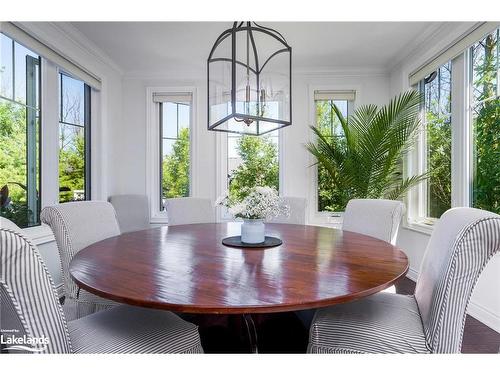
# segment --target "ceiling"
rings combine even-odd
[[[266,22],[262,25],[277,29],[285,37],[292,48],[294,68],[303,69],[366,69],[387,70],[411,52],[412,48],[422,42],[423,38],[438,27],[440,23],[430,22]],[[97,46],[126,73],[160,73],[170,69],[190,71],[205,69],[207,57],[215,40],[221,32],[231,26],[231,22],[72,22],[74,27]]]

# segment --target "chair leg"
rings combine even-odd
[[[243,314],[243,316],[246,326],[248,334],[251,352],[252,353],[254,354],[258,354],[258,344],[256,327],[252,317],[251,314]]]

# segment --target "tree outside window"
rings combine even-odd
[[[342,126],[334,110],[334,104],[338,107],[344,117],[347,117],[349,102],[348,100],[315,100],[316,112],[316,125],[324,136],[330,138],[333,143],[338,144],[339,149],[344,141]],[[345,207],[341,202],[345,201],[341,197],[343,192],[335,188],[331,182],[331,178],[325,168],[318,164],[317,173],[317,183],[318,211],[323,212],[327,211],[332,212],[339,212],[344,211]]]
[[[472,205],[475,207],[495,212],[500,214],[500,99],[499,90],[500,70],[499,55],[500,45],[499,38],[500,28],[472,46],[470,55],[471,59],[472,86],[471,101],[473,141],[473,164]]]
[[[40,197],[39,136],[40,129],[39,122],[40,117],[39,98],[40,59],[38,55],[24,47],[5,35],[0,33],[0,180],[0,215],[11,220],[22,228],[39,224]]]

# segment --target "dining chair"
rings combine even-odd
[[[70,202],[47,207],[42,210],[40,217],[42,222],[50,226],[54,234],[61,262],[63,283],[65,296],[64,307],[66,318],[70,321],[104,309],[116,306],[117,303],[97,296],[78,287],[70,276],[69,269],[70,262],[79,251],[92,244],[107,238],[119,235],[120,231],[114,208],[110,203],[102,201],[82,201],[78,202]]]
[[[306,199],[299,197],[283,197],[284,203],[289,206],[289,216],[282,215],[275,217],[267,222],[274,223],[293,224],[304,225],[306,220]]]
[[[352,199],[347,204],[343,218],[342,230],[355,232],[371,236],[377,238],[395,245],[400,224],[404,209],[404,204],[400,201],[381,199]]]
[[[426,250],[413,296],[381,293],[349,303],[337,305],[317,310],[311,326],[308,353],[457,353],[461,351],[462,338],[468,305],[475,286],[482,271],[492,256],[500,250],[500,216],[487,211],[471,208],[453,208],[444,213],[435,226]]]
[[[127,353],[202,353],[203,351],[197,327],[170,312],[122,305],[68,322],[58,298],[56,289],[49,273],[36,247],[18,230],[1,227],[0,232],[0,320],[4,341],[11,337],[22,340],[24,335],[31,338],[31,342],[20,345],[4,345],[3,350],[9,353]]]
[[[168,218],[168,226],[177,225],[203,223],[213,223],[215,220],[215,211],[210,199],[189,197],[184,198],[176,198],[166,199],[166,207]]]
[[[126,194],[122,195],[116,195],[110,196],[108,200],[114,207],[121,232],[123,233],[136,231],[150,228],[149,207],[147,196],[135,194]]]

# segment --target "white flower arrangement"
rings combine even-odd
[[[269,220],[278,216],[289,216],[290,211],[290,207],[286,205],[284,199],[280,197],[277,191],[273,188],[267,186],[261,187],[259,186],[252,189],[247,197],[238,202],[232,202],[227,195],[218,198],[215,204],[217,206],[223,206],[228,208],[228,212],[236,218],[249,219],[265,219]]]

